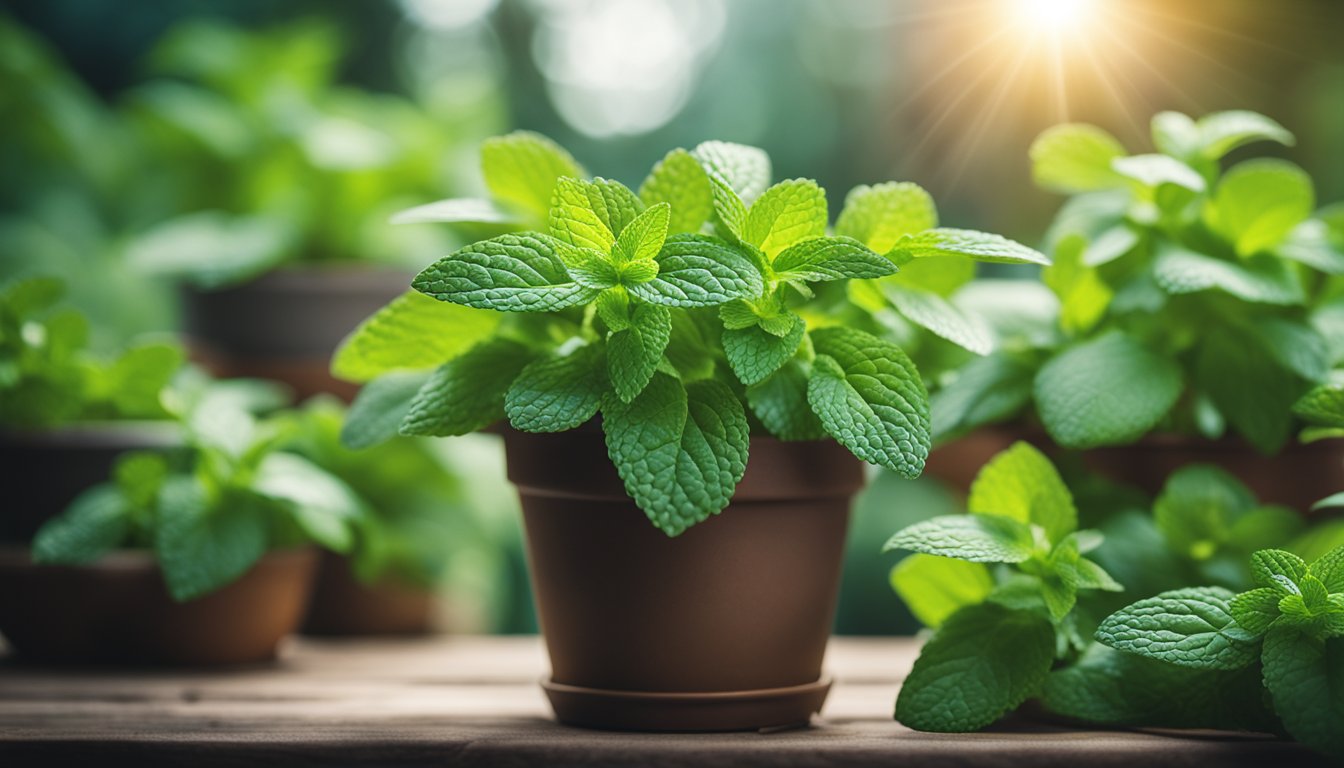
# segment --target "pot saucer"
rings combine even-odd
[[[678,732],[745,731],[808,725],[813,714],[818,713],[832,685],[832,678],[824,677],[817,681],[803,685],[769,689],[697,693],[645,692],[589,688],[564,684],[545,679],[541,684],[560,722],[564,724],[609,730]]]

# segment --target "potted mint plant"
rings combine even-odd
[[[769,158],[759,149],[717,141],[671,151],[635,191],[613,180],[584,178],[560,148],[525,133],[505,141],[491,187],[545,218],[545,230],[505,234],[469,245],[427,267],[404,295],[365,322],[337,353],[334,365],[372,377],[351,408],[346,435],[364,445],[394,434],[456,436],[502,423],[509,475],[522,500],[535,596],[554,671],[544,687],[561,722],[645,730],[732,730],[804,722],[820,707],[830,683],[820,668],[834,608],[849,508],[868,461],[912,478],[921,472],[929,447],[928,403],[920,373],[870,313],[848,299],[843,282],[891,275],[921,258],[946,257],[1043,264],[1043,255],[995,235],[926,227],[919,202],[878,187],[853,193],[830,234],[825,192],[809,179],[771,183]]]
[[[1168,473],[1189,462],[1214,462],[1246,480],[1259,496],[1303,510],[1326,493],[1344,458],[1344,441],[1327,439],[1301,445],[1291,439],[1299,422],[1293,403],[1344,363],[1343,325],[1344,219],[1338,206],[1316,211],[1312,181],[1300,168],[1280,159],[1251,159],[1222,170],[1219,162],[1230,151],[1259,140],[1292,144],[1292,135],[1270,119],[1249,112],[1222,112],[1196,120],[1169,111],[1153,118],[1155,153],[1130,155],[1105,131],[1086,125],[1061,125],[1042,134],[1031,150],[1037,183],[1072,195],[1045,239],[1054,264],[1043,272],[1044,281],[1059,299],[1057,334],[973,361],[934,398],[935,430],[942,438],[965,434],[986,423],[1017,420],[1040,441],[1082,451],[1087,462],[1100,471],[1155,493]]]

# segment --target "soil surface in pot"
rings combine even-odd
[[[199,599],[179,604],[169,596],[159,567],[149,552],[117,551],[88,566],[35,565],[24,548],[0,549],[0,631],[22,660],[52,663],[125,663],[159,665],[222,665],[262,662],[274,659],[280,641],[299,627],[317,563],[317,553],[306,549],[268,553],[238,580]]]
[[[422,635],[433,631],[435,595],[431,590],[390,577],[383,577],[368,585],[357,578],[347,557],[323,551],[318,572],[302,629],[303,634],[326,636],[351,636]]]

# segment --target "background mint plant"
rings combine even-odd
[[[745,470],[751,434],[769,434],[785,440],[835,439],[860,458],[912,478],[920,473],[931,442],[927,396],[918,370],[899,346],[871,332],[881,327],[842,291],[826,290],[827,282],[886,277],[923,258],[951,258],[1042,263],[1045,257],[1023,246],[980,233],[934,228],[923,193],[875,204],[869,192],[852,195],[830,235],[825,192],[812,180],[794,179],[772,184],[769,157],[757,148],[716,141],[668,153],[636,190],[604,178],[587,179],[569,154],[542,137],[522,132],[486,143],[484,166],[495,203],[525,212],[510,221],[546,226],[480,240],[438,261],[418,276],[409,292],[360,325],[332,360],[337,375],[369,383],[354,404],[344,432],[350,446],[371,445],[392,434],[465,435],[506,418],[514,428],[535,432],[563,432],[600,417],[610,457],[632,498],[660,529],[674,536],[726,506]],[[458,216],[444,205],[439,220]]]
[[[1312,180],[1294,164],[1275,159],[1252,159],[1223,170],[1220,162],[1230,151],[1260,140],[1291,144],[1293,136],[1271,119],[1248,112],[1219,112],[1196,120],[1167,111],[1152,120],[1155,153],[1131,155],[1109,134],[1093,126],[1069,124],[1049,129],[1031,148],[1034,174],[1041,187],[1071,195],[1046,238],[1054,262],[1042,275],[1060,302],[1059,336],[1028,349],[1007,350],[971,365],[938,396],[939,434],[956,435],[988,421],[1008,419],[1031,407],[1055,442],[1072,449],[1129,443],[1156,429],[1214,438],[1235,432],[1264,453],[1276,452],[1290,437],[1294,419],[1291,405],[1344,361],[1344,298],[1339,275],[1344,274],[1344,219],[1338,206],[1316,211]]]

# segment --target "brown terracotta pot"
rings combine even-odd
[[[66,663],[116,662],[173,665],[221,665],[260,662],[274,659],[280,640],[297,628],[308,596],[317,560],[316,553],[307,549],[269,553],[236,581],[199,599],[179,604],[169,596],[158,565],[149,552],[125,550],[115,552],[88,566],[35,565],[24,548],[0,548],[0,632],[21,658],[43,662]]]
[[[182,436],[178,426],[168,422],[92,422],[48,430],[0,433],[0,497],[6,501],[0,507],[0,543],[26,545],[43,523],[63,512],[70,502],[89,487],[108,481],[115,458],[127,451],[145,449],[163,449],[181,445]]]
[[[654,527],[629,498],[609,460],[601,432],[590,426],[569,433],[539,435],[505,431],[508,474],[521,496],[535,597],[554,673],[543,685],[559,720],[571,724],[612,729],[698,731],[743,730],[804,723],[820,708],[830,685],[821,668],[836,601],[851,500],[864,483],[862,463],[833,442],[785,443],[767,438],[752,438],[749,466],[731,504],[722,513],[671,539]]]
[[[415,273],[403,269],[363,265],[345,265],[338,267],[288,267],[276,270],[244,284],[210,292],[184,286],[182,293],[184,331],[195,359],[219,377],[261,377],[281,382],[292,388],[298,400],[326,391],[350,400],[358,387],[335,379],[329,373],[330,357],[341,341],[362,321],[409,288]]]
[[[305,634],[324,636],[373,636],[426,634],[432,631],[435,597],[431,590],[388,577],[366,584],[356,578],[348,558],[324,551],[321,558],[317,576],[301,631]]]

